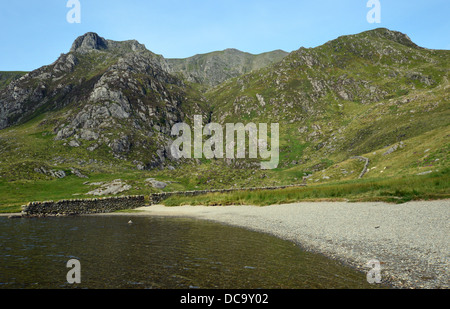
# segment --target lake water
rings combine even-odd
[[[190,288],[217,289],[240,289],[363,288],[375,288],[367,283],[365,275],[319,255],[305,252],[292,243],[269,235],[210,222],[190,219],[116,216],[83,216],[79,217],[27,219],[10,219],[0,216],[0,288],[51,289],[67,288],[110,289],[138,289],[145,288],[168,289]],[[72,285],[67,282],[66,276],[71,269],[65,266],[70,259],[77,259],[80,263],[81,283]],[[130,219],[134,222],[128,225]]]

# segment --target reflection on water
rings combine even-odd
[[[87,216],[83,217],[32,219],[16,219],[0,218],[0,288],[128,288],[207,288],[235,289],[322,288],[374,288],[367,283],[365,275],[318,255],[305,252],[291,243],[268,235],[214,223],[189,219],[133,217],[131,225],[127,216]],[[66,264],[70,259],[78,259],[81,265],[81,284],[71,285],[66,282],[67,271]]]

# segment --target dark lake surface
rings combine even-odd
[[[372,288],[377,288],[367,283],[366,275],[322,256],[304,251],[292,243],[272,236],[243,229],[195,219],[114,216],[84,216],[80,217],[26,219],[10,219],[0,216],[0,289],[62,289],[66,288],[109,289],[187,289],[191,288],[214,289],[235,289]],[[71,258],[80,262],[81,283],[72,285],[67,282],[66,276],[71,269],[66,264]]]

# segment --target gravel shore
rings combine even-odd
[[[295,242],[306,250],[320,253],[365,272],[369,270],[366,265],[371,260],[380,260],[382,281],[398,288],[449,289],[449,262],[450,200],[410,202],[405,204],[324,202],[286,204],[263,207],[247,206],[206,207],[202,206],[165,207],[160,205],[138,208],[143,212],[131,214],[133,215],[171,216],[204,219],[246,228],[274,235]]]

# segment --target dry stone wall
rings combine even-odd
[[[361,161],[365,162],[365,165],[362,171],[359,176],[359,179],[361,179],[367,172],[370,161],[368,158],[360,156],[355,156],[350,159],[357,159]]]
[[[55,201],[37,202],[32,202],[22,207],[22,217],[35,217],[58,216],[64,216],[103,213],[108,213],[120,210],[129,209],[133,209],[149,205],[157,204],[170,197],[176,195],[189,197],[213,193],[223,193],[239,191],[272,190],[294,187],[306,186],[304,183],[297,185],[291,185],[270,187],[250,188],[221,189],[209,190],[170,192],[154,193],[149,196],[149,200],[147,203],[144,196],[128,196],[88,199],[80,199]]]
[[[86,199],[64,200],[58,201],[32,202],[22,207],[22,216],[31,217],[67,215],[77,215],[99,213],[107,213],[127,209],[132,209],[145,206],[145,196],[124,196],[122,197],[115,197],[91,199]]]

